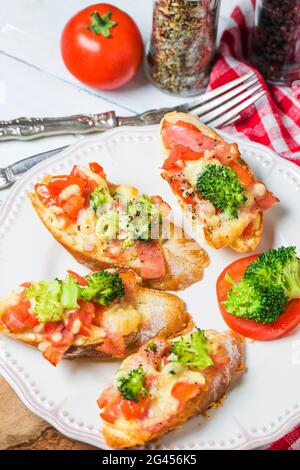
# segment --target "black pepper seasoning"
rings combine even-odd
[[[166,92],[183,96],[192,96],[201,93],[207,85],[210,71],[215,54],[215,46],[220,0],[154,0],[152,37],[146,59],[146,69],[148,76],[152,82]]]
[[[257,0],[256,7],[255,29],[254,30],[252,50],[252,61],[262,73],[267,81],[276,84],[291,84],[295,81],[300,79],[300,0]]]

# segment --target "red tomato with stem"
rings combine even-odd
[[[252,320],[236,317],[228,312],[222,302],[227,299],[228,292],[232,285],[232,284],[225,279],[226,274],[230,276],[233,280],[237,282],[241,280],[249,264],[255,260],[260,255],[252,255],[233,262],[222,272],[217,281],[217,294],[220,311],[225,322],[231,329],[244,336],[256,340],[272,340],[284,336],[297,326],[300,322],[300,299],[291,300],[287,305],[285,310],[275,322],[266,325]]]
[[[79,80],[89,86],[103,90],[110,90],[118,88],[128,82],[137,72],[143,57],[143,41],[137,25],[129,15],[113,5],[102,3],[90,6],[80,11],[71,18],[64,28],[61,39],[61,51],[64,62],[69,71]]]

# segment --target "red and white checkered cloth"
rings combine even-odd
[[[219,55],[211,73],[210,88],[216,88],[252,70],[256,72],[266,92],[265,96],[243,113],[243,119],[236,124],[227,127],[224,129],[233,135],[247,138],[253,141],[263,144],[272,149],[278,154],[300,166],[300,83],[289,87],[267,86],[261,74],[244,58],[248,56],[250,37],[249,32],[253,26],[255,0],[249,0],[233,10],[228,27],[222,35],[219,48]],[[289,433],[266,448],[268,450],[300,450],[300,425]]]
[[[237,136],[245,137],[253,141],[266,145],[282,156],[300,165],[300,83],[296,83],[291,87],[267,86],[259,72],[246,60],[249,50],[250,36],[249,32],[253,26],[255,0],[246,0],[240,7],[236,7],[233,11],[227,28],[222,35],[219,50],[219,55],[211,74],[210,87],[215,88],[248,72],[254,70],[262,83],[267,94],[243,114],[243,120],[234,125],[224,128],[229,132]]]

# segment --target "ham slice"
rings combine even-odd
[[[136,246],[138,253],[141,265],[141,277],[144,279],[158,279],[166,275],[166,269],[164,257],[159,244],[157,241],[152,241],[148,242],[144,241],[138,241]]]

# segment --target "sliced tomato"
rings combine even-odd
[[[128,400],[122,399],[120,404],[120,408],[123,415],[127,420],[130,420],[141,419],[146,416],[149,406],[149,399],[146,395],[145,399],[140,397],[137,403],[131,400]]]
[[[296,327],[300,322],[300,299],[296,299],[289,302],[284,312],[274,323],[267,325],[257,322],[237,317],[227,312],[225,307],[222,302],[226,300],[231,284],[225,279],[226,273],[237,282],[241,280],[249,264],[255,260],[260,255],[252,255],[233,262],[222,272],[217,281],[217,294],[220,311],[225,322],[231,329],[244,336],[256,340],[272,340],[284,336]]]
[[[67,270],[67,271],[72,278],[81,286],[87,286],[88,284],[88,283],[85,278],[79,275],[73,271],[71,270]]]
[[[171,392],[174,397],[175,398],[181,403],[185,403],[189,400],[194,397],[198,394],[201,387],[200,384],[181,382],[176,382],[173,387]]]
[[[90,169],[95,173],[99,175],[103,178],[106,179],[106,175],[102,166],[96,162],[90,162],[89,165]]]
[[[79,314],[79,318],[82,323],[82,326],[80,330],[80,333],[84,335],[89,336],[90,334],[90,328],[94,319],[96,307],[95,306],[92,302],[80,300],[79,303],[78,301],[80,307],[78,312]]]
[[[162,277],[166,274],[166,269],[164,257],[159,244],[157,241],[152,241],[148,242],[142,241],[137,241],[137,249],[141,265],[141,277],[144,279],[158,279]]]
[[[204,156],[204,152],[196,152],[187,147],[186,147],[182,145],[176,145],[170,149],[169,157],[166,159],[162,168],[165,170],[169,170],[178,167],[177,161],[195,160],[198,160]]]
[[[78,185],[80,188],[81,192],[83,192],[85,188],[85,182],[80,178],[70,175],[56,175],[58,176],[53,176],[47,184],[47,186],[52,196],[59,195],[61,191],[71,185]]]
[[[100,327],[102,326],[103,316],[104,310],[105,312],[105,307],[100,305],[101,304],[97,304],[95,307],[95,315],[93,319],[92,323],[97,326]]]
[[[83,209],[85,202],[85,198],[82,196],[71,195],[69,198],[63,205],[62,203],[62,208],[64,212],[69,218],[70,219],[74,221],[77,219],[79,212]]]

